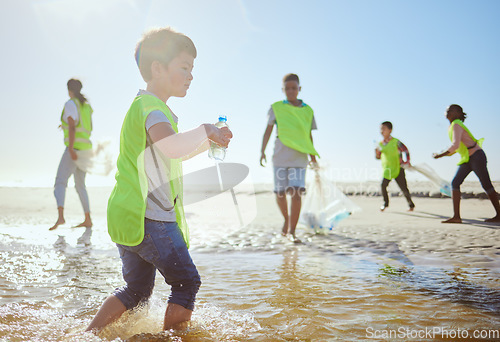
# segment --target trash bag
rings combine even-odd
[[[412,165],[406,168],[411,171],[418,172],[423,175],[428,179],[436,186],[438,187],[441,193],[451,198],[451,183],[439,177],[439,175],[428,165],[424,163],[420,163],[422,164]]]
[[[87,173],[97,175],[107,176],[114,168],[115,164],[113,161],[109,140],[104,140],[93,144],[93,148],[88,150],[83,150],[75,151],[77,154],[77,159],[75,162],[78,168]]]
[[[332,180],[327,177],[326,168],[319,168],[312,169],[313,175],[308,181],[307,186],[307,192],[303,204],[300,217],[299,222],[311,229],[316,233],[321,233],[326,234],[354,212],[361,211],[361,208],[352,201],[335,186]]]

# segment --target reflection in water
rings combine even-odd
[[[82,332],[95,314],[103,300],[113,289],[122,284],[121,265],[116,248],[109,240],[105,229],[57,229],[57,235],[45,231],[45,226],[30,225],[0,228],[0,341],[105,341],[109,340],[152,341],[246,341],[333,340],[350,341],[366,340],[367,327],[375,329],[423,327],[449,327],[494,329],[500,326],[498,277],[494,270],[414,266],[396,243],[344,237],[340,235],[308,236],[303,244],[295,245],[275,233],[265,224],[225,232],[220,227],[200,224],[204,232],[194,231],[192,255],[203,279],[190,330],[180,333],[161,332],[162,319],[170,289],[159,276],[152,298],[146,307],[126,314],[98,337]]]
[[[77,244],[86,246],[87,247],[91,245],[90,241],[92,234],[92,229],[88,227],[87,227],[81,237],[78,238],[77,243]]]
[[[474,270],[472,274],[471,272],[457,267],[452,270],[434,270],[434,272],[419,268],[414,268],[410,269],[403,267],[397,268],[386,265],[380,269],[380,274],[398,283],[402,288],[441,298],[456,303],[495,314],[500,316],[500,291],[497,284],[494,288],[491,283],[488,287],[474,282],[475,281],[481,281],[487,270]]]
[[[303,268],[297,266],[300,252],[299,248],[292,246],[283,251],[283,264],[276,270],[279,276],[277,285],[273,291],[273,296],[270,297],[270,305],[276,309],[276,314],[271,318],[274,324],[273,328],[283,340],[308,339],[313,339],[320,336],[325,337],[331,334],[323,312],[324,308],[320,308],[321,303],[328,294],[328,292],[321,282],[316,281],[314,275],[305,273]],[[337,281],[333,279],[330,281]]]

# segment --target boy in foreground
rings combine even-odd
[[[167,28],[147,31],[136,46],[135,57],[141,74],[147,85],[146,90],[140,90],[132,103],[123,123],[120,140],[120,153],[117,163],[116,183],[108,202],[107,220],[110,237],[117,245],[123,265],[122,270],[126,285],[116,290],[105,301],[87,329],[96,333],[129,310],[144,302],[151,296],[157,269],[172,288],[164,318],[164,329],[184,329],[191,318],[196,295],[201,283],[199,275],[188,251],[189,243],[189,233],[183,209],[182,174],[182,162],[208,149],[210,140],[226,148],[233,134],[227,127],[220,129],[211,124],[203,124],[194,129],[179,133],[177,126],[177,117],[165,103],[171,97],[184,97],[192,80],[193,63],[197,53],[191,38]]]

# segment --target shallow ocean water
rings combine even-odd
[[[148,305],[128,313],[97,336],[83,332],[105,298],[117,287],[122,285],[121,266],[117,250],[107,234],[103,215],[94,217],[94,229],[62,227],[53,232],[48,231],[48,222],[42,224],[32,217],[0,220],[0,341],[296,341],[310,341],[447,340],[438,334],[430,338],[410,335],[430,329],[452,332],[462,329],[472,334],[474,330],[498,330],[500,326],[500,283],[497,269],[461,268],[438,262],[439,256],[427,256],[437,262],[416,265],[393,243],[351,238],[334,232],[328,235],[303,234],[303,244],[294,244],[280,236],[278,210],[273,218],[258,216],[245,227],[229,226],[207,218],[195,208],[188,211],[192,232],[191,254],[202,278],[202,283],[190,328],[184,332],[161,332],[163,315],[170,289],[158,274],[154,293]],[[401,333],[387,338],[384,334],[392,331]]]

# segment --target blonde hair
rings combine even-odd
[[[145,32],[140,40],[137,44],[135,50],[135,59],[140,71],[141,75],[146,82],[152,79],[151,66],[154,61],[157,61],[165,65],[167,65],[182,52],[186,52],[196,58],[197,52],[193,42],[190,38],[183,34],[176,32],[168,27],[151,29]]]

